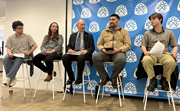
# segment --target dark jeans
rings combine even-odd
[[[78,78],[76,79],[81,80],[82,80],[82,76],[84,68],[85,62],[86,60],[90,60],[90,58],[87,54],[83,55],[72,55],[66,54],[62,56],[63,66],[64,64],[65,69],[67,72],[70,80],[75,80],[74,75],[74,73],[72,67],[72,61],[77,61],[78,73]]]
[[[44,72],[49,74],[47,75],[52,75],[52,73],[54,65],[53,64],[53,60],[61,60],[62,56],[63,55],[57,55],[57,54],[55,51],[54,53],[47,55],[46,56],[42,54],[39,54],[34,57],[33,57],[32,61],[34,65],[43,71]],[[44,63],[45,61],[46,66],[40,61],[43,61],[44,59]]]

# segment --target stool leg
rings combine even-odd
[[[85,91],[84,82],[84,74],[83,76],[83,91],[84,103],[86,103],[85,95]]]
[[[146,89],[145,96],[145,102],[144,107],[144,111],[146,110],[147,101],[148,91]],[[149,85],[150,79],[148,77],[147,81],[147,85]]]
[[[104,91],[104,85],[103,87],[102,93],[102,97],[103,99]]]
[[[57,63],[59,72],[61,82],[62,90],[63,88],[63,84],[60,71],[60,67],[59,63]],[[63,92],[64,94],[64,89]]]
[[[26,98],[25,89],[25,85],[24,72],[24,67],[22,63],[22,69],[23,77],[23,81],[24,93],[24,98]]]
[[[145,88],[144,93],[143,104],[145,101],[145,96],[147,89],[148,85],[149,81],[148,83],[148,77],[147,79],[146,85]]]
[[[2,86],[3,88],[1,96],[1,100],[3,98],[4,90],[5,90],[5,86]]]
[[[173,97],[172,92],[171,86],[169,81],[168,81],[170,93],[172,101],[174,111],[176,111],[176,110]]]
[[[91,94],[93,98],[93,96],[92,87],[89,75],[88,74],[88,79],[90,86],[91,90]]]
[[[120,77],[120,83],[119,82],[118,85],[119,88],[119,84],[120,84],[122,93],[123,99],[124,100],[125,100],[124,95],[122,83],[121,79]]]
[[[75,75],[75,79],[76,81],[77,69],[77,63],[76,63]],[[73,95],[75,95],[75,83],[74,86]]]
[[[172,105],[170,103],[169,92],[171,91],[167,91],[168,101],[169,105]]]
[[[67,86],[66,84],[65,93],[64,91],[63,102],[65,100],[66,90],[67,90]]]
[[[119,87],[118,86],[118,91],[119,97],[120,107],[122,107],[121,99]]]
[[[47,95],[48,87],[48,83],[47,81],[46,88],[46,93]]]
[[[96,99],[96,103],[97,105],[99,95],[100,87],[99,85],[97,96]]]
[[[34,94],[34,98],[35,98],[38,87],[41,76],[42,72],[42,70],[39,76],[39,80],[37,82],[37,86]]]
[[[26,62],[26,68],[28,81],[30,89],[31,94],[32,92],[31,88],[30,79],[28,73],[28,69],[27,64]]]
[[[54,76],[53,79],[53,101],[55,99],[54,94]]]

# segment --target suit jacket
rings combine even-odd
[[[144,53],[142,53],[139,63],[138,68],[136,72],[137,80],[138,80],[142,78],[147,78],[147,74],[146,71],[145,71],[141,61],[143,59],[144,55]],[[178,69],[178,65],[176,65],[176,67],[174,71],[172,72],[171,77],[171,81],[170,81],[172,89],[176,90],[176,87],[178,79],[179,73]],[[163,66],[153,66],[154,68],[155,75],[163,74]]]
[[[84,47],[86,51],[87,49],[87,53],[86,53],[89,57],[91,67],[93,63],[92,60],[92,53],[93,53],[95,49],[93,35],[84,31],[84,37],[83,35],[84,39]],[[77,36],[77,32],[75,33],[74,33],[70,35],[69,44],[67,46],[67,50],[71,49],[74,50],[75,48]]]

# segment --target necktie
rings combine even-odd
[[[75,50],[75,51],[79,51],[80,50],[81,40],[81,34],[79,32],[79,35],[77,39]]]

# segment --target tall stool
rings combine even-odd
[[[52,82],[53,83],[52,87],[53,85],[53,101],[55,99],[54,92],[54,83],[60,81],[61,81],[61,86],[63,87],[62,83],[63,84],[60,71],[60,64],[58,63],[62,60],[53,60],[53,63],[57,63],[58,67],[59,73],[60,78],[55,78],[54,74],[52,74],[53,78],[50,82],[47,82],[46,88],[46,92],[47,94],[48,87],[48,83]],[[46,78],[41,78],[42,70],[39,76],[39,78],[37,82],[37,86],[33,97],[35,98],[38,87],[40,81],[42,81]]]
[[[173,97],[172,92],[173,92],[171,86],[170,81],[168,81],[169,89],[169,91],[159,90],[156,88],[155,91],[163,92],[167,92],[169,105],[170,105],[169,92],[170,94],[170,95],[172,102],[173,106],[173,110],[176,111]],[[148,87],[150,83],[150,79],[148,77],[147,79],[146,86],[144,92],[144,96],[143,100],[144,106],[144,111],[146,110],[147,100],[148,95],[149,91],[147,91],[147,87]],[[156,66],[161,65],[161,66],[163,65],[159,63],[155,63],[154,66]],[[161,85],[158,85],[158,87],[161,87]]]
[[[123,100],[125,100],[124,95],[122,83],[121,79],[121,75],[119,74],[117,78],[117,82],[118,88],[119,99],[120,107],[122,107],[122,104],[120,94],[120,89],[119,91],[120,88],[118,87],[121,87],[122,94],[123,98]],[[113,65],[114,65],[114,62],[104,62],[106,71],[107,71],[107,66],[108,64]],[[96,103],[97,105],[99,95],[100,87],[99,85],[97,96],[96,99]],[[104,87],[103,85],[102,97],[103,97],[104,91]],[[101,83],[101,80],[100,81]]]
[[[31,61],[31,59],[25,59],[21,65],[22,67],[22,75],[23,73],[22,77],[16,77],[18,81],[22,81],[23,83],[24,94],[24,98],[26,98],[25,87],[25,81],[28,80],[30,91],[32,93],[31,89],[30,76],[29,78],[30,74],[29,72],[28,74],[28,67],[27,66],[29,61]],[[26,69],[27,73],[26,72],[27,76],[26,78],[24,75],[24,65],[26,65]],[[6,87],[8,86],[3,86],[2,94],[1,97],[2,100],[3,96],[3,92],[4,94],[5,87]],[[12,60],[12,62],[13,62],[13,61]]]
[[[84,74],[83,72],[83,78],[82,82],[84,82],[78,85],[83,85],[83,93],[84,103],[86,103],[85,94],[85,89],[84,84],[88,83],[89,82],[91,90],[91,94],[93,98],[92,88],[91,84],[90,77],[88,74]],[[77,71],[77,61],[72,61],[72,63],[76,63],[75,75],[75,79],[76,79]],[[67,84],[65,90],[65,91],[63,99],[64,102],[65,99],[66,92],[67,88]],[[73,95],[75,95],[75,84],[73,83],[74,86]],[[88,76],[88,80],[84,80],[84,76]],[[85,67],[88,65],[86,64],[90,61],[85,61]],[[85,81],[86,81],[86,82],[85,83]]]

